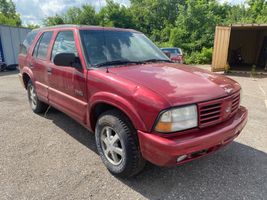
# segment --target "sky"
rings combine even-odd
[[[41,25],[44,18],[48,16],[53,16],[56,14],[61,14],[65,12],[69,8],[74,6],[79,7],[85,3],[90,4],[95,7],[97,11],[102,7],[105,5],[105,0],[13,0],[16,6],[16,11],[20,14],[22,21],[23,25],[32,24],[37,24]],[[218,0],[221,2],[227,2],[235,4],[240,3],[241,3],[245,0]],[[114,0],[114,1],[127,6],[131,4],[130,3],[129,0]]]

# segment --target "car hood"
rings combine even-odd
[[[205,70],[185,65],[170,63],[162,63],[158,64],[152,63],[154,64],[132,65],[124,67],[120,67],[110,68],[109,72],[121,78],[127,79],[142,87],[149,88],[163,97],[169,102],[171,106],[181,105],[200,102],[222,97],[230,94],[240,90],[239,84],[231,79],[221,75],[209,72]]]

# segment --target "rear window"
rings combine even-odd
[[[28,51],[28,50],[32,43],[38,32],[39,31],[32,31],[27,34],[26,38],[21,45],[20,49],[20,53],[26,55]]]
[[[39,39],[34,49],[34,52],[33,53],[34,57],[44,60],[46,59],[48,51],[48,47],[52,37],[53,33],[54,32],[50,31],[48,32],[44,32]]]
[[[161,50],[166,53],[177,54],[181,55],[181,53],[179,49],[173,48],[165,48]]]

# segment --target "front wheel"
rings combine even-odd
[[[30,106],[34,113],[39,113],[37,114],[45,112],[46,108],[47,110],[48,105],[38,99],[35,88],[31,81],[29,81],[27,86],[28,98]]]
[[[116,110],[112,110],[104,113],[99,117],[96,126],[96,131],[95,135],[97,148],[100,156],[105,165],[112,174],[122,177],[130,177],[135,175],[143,169],[145,162],[141,155],[138,143],[136,132],[127,118],[127,117],[120,112]]]

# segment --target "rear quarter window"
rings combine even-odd
[[[38,32],[39,31],[32,31],[28,33],[26,37],[26,38],[21,45],[20,49],[20,53],[24,55],[26,55],[28,51],[28,50],[32,44],[32,43]]]

